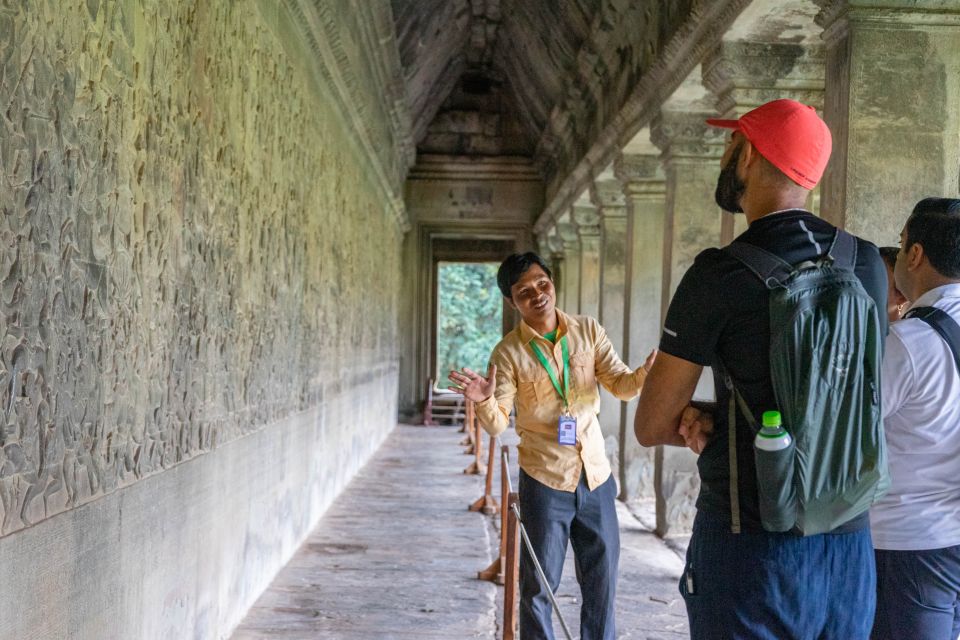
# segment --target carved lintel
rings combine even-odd
[[[898,29],[918,27],[960,27],[960,4],[954,3],[950,7],[940,0],[812,0],[820,9],[814,21],[824,29],[823,39],[829,46],[844,38],[852,24],[867,28],[889,29]]]
[[[703,82],[717,97],[718,112],[723,117],[736,117],[768,101],[784,97],[794,99],[822,110],[825,75],[825,47],[819,44],[809,45],[781,43],[741,42],[722,42],[705,59],[703,65]]]

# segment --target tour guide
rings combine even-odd
[[[625,402],[639,393],[655,354],[651,354],[644,366],[632,372],[619,358],[600,324],[592,317],[567,315],[555,308],[556,297],[550,269],[536,253],[513,254],[501,264],[497,277],[500,290],[511,306],[519,311],[523,321],[494,348],[486,378],[468,369],[450,373],[453,389],[476,403],[476,415],[487,432],[495,436],[507,428],[509,414],[516,404],[516,429],[522,440],[519,446],[519,504],[524,525],[554,593],[559,586],[568,540],[573,544],[583,601],[581,612],[581,639],[586,640],[613,640],[615,636],[614,606],[619,554],[619,534],[615,503],[616,491],[597,418],[600,400],[597,383]],[[523,548],[520,572],[520,636],[526,640],[553,639],[551,609],[547,593],[542,590],[531,559]]]

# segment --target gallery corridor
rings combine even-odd
[[[452,640],[501,637],[503,587],[475,579],[477,570],[489,565],[497,551],[499,518],[468,511],[466,506],[483,492],[482,476],[462,474],[471,458],[461,455],[460,441],[463,436],[457,428],[400,425],[327,511],[314,531],[250,611],[234,635],[233,640],[323,638],[342,640],[377,640],[425,638]],[[636,508],[639,518],[619,502],[622,543],[620,594],[618,598],[618,638],[666,639],[687,637],[686,615],[675,585],[683,565],[677,551],[669,547],[646,526],[642,504]],[[572,558],[569,554],[558,598],[575,638],[579,598]],[[516,434],[508,430],[503,442],[515,446]]]

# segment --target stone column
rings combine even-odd
[[[599,317],[600,287],[600,242],[601,238],[600,219],[596,207],[584,204],[575,204],[572,212],[580,243],[580,285],[579,314]]]
[[[823,182],[822,216],[847,230],[883,245],[893,244],[915,202],[927,195],[956,196],[960,187],[960,24],[960,3],[937,0],[814,0],[822,8],[817,18],[827,47],[825,118],[834,136],[833,156]]]
[[[662,152],[666,182],[665,266],[663,294],[665,299],[669,300],[683,275],[699,252],[706,248],[718,245],[720,239],[721,211],[714,198],[719,168],[727,131],[706,125],[705,120],[716,115],[708,112],[679,112],[663,110],[651,125],[651,140]]]
[[[702,67],[703,84],[717,97],[717,110],[720,118],[736,118],[766,102],[781,98],[789,98],[812,106],[821,112],[823,108],[825,48],[819,44],[794,44],[739,41],[723,41],[706,57]],[[746,217],[740,214],[733,215],[724,213],[721,219],[721,244],[725,245],[747,228]],[[815,213],[819,213],[820,187],[811,192],[807,207]]]
[[[562,242],[564,257],[564,272],[561,284],[564,304],[560,308],[567,313],[574,315],[579,314],[580,278],[581,257],[580,242],[575,225],[567,222],[562,222],[557,224],[557,230]]]
[[[719,244],[722,212],[715,202],[714,195],[726,131],[706,125],[705,119],[713,114],[701,111],[673,111],[664,109],[651,126],[651,139],[662,151],[666,182],[663,300],[668,302],[684,274],[701,250]],[[655,457],[655,478],[657,533],[663,536],[690,532],[695,511],[694,505],[699,489],[699,477],[696,465],[696,456],[686,448],[667,446],[658,448]],[[713,383],[706,374],[698,386],[695,397],[713,399]]]
[[[614,170],[624,192],[626,208],[626,242],[624,316],[624,344],[622,356],[631,367],[640,366],[650,351],[658,345],[661,331],[665,204],[665,181],[659,157],[652,155],[622,155],[615,160]],[[636,400],[623,405],[621,420],[619,470],[620,498],[625,501],[655,498],[654,481],[655,448],[642,447],[635,438],[633,424],[637,404]]]
[[[627,216],[625,199],[620,183],[611,175],[608,179],[595,181],[590,190],[591,200],[600,215],[600,275],[599,320],[617,353],[624,359],[624,314]],[[619,465],[621,446],[621,430],[622,402],[601,387],[601,404],[599,419],[606,446],[606,451],[616,478],[619,478]],[[638,364],[629,363],[632,367]]]
[[[557,306],[561,309],[565,309],[565,280],[566,262],[564,252],[564,243],[557,229],[555,227],[545,239],[544,250],[549,257],[545,257],[549,262],[553,275],[557,297]]]

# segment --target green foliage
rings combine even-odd
[[[502,336],[502,297],[496,284],[497,265],[489,263],[441,263],[439,267],[438,284],[439,298],[437,344],[438,381],[444,382],[450,370],[466,367],[485,374],[490,354]]]

